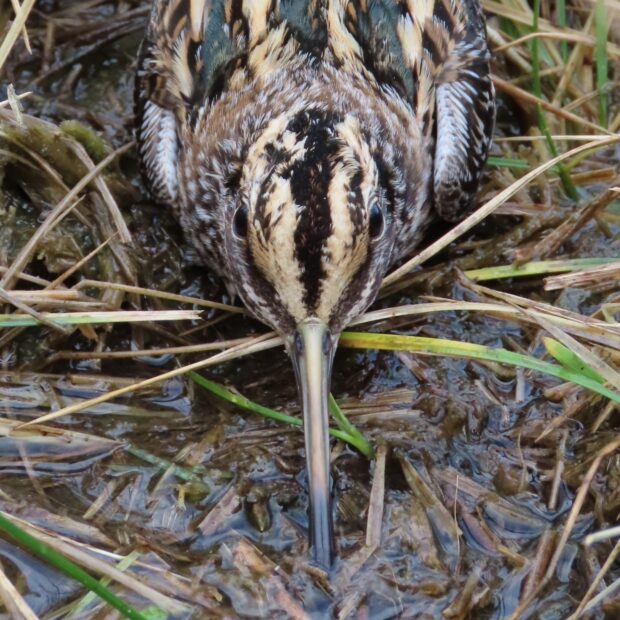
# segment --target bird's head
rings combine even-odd
[[[233,274],[238,293],[249,309],[283,336],[295,367],[304,413],[311,502],[311,542],[316,560],[325,565],[331,555],[331,519],[329,515],[329,464],[327,400],[333,355],[340,331],[374,300],[388,265],[393,243],[393,234],[389,193],[382,185],[382,173],[358,120],[351,115],[340,118],[307,109],[296,114],[279,116],[271,121],[249,148],[238,180],[239,188],[227,226],[226,237],[229,272]]]
[[[353,115],[339,119],[322,112],[305,110],[291,116],[283,115],[272,120],[249,149],[239,179],[240,190],[236,197],[226,236],[230,272],[235,274],[236,288],[244,303],[259,317],[286,338],[293,336],[300,325],[309,320],[322,322],[333,338],[373,301],[388,264],[393,240],[388,193],[381,183],[381,172],[358,121]]]

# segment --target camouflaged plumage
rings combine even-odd
[[[255,315],[286,335],[306,316],[318,316],[336,334],[374,300],[383,276],[392,264],[412,254],[432,210],[448,221],[458,220],[471,204],[486,157],[494,120],[494,92],[489,73],[489,55],[479,0],[160,0],[155,3],[140,55],[136,93],[137,134],[145,178],[156,200],[173,205],[187,237],[202,262],[219,272]]]

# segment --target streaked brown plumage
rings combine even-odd
[[[137,132],[145,179],[157,201],[172,204],[191,245],[204,263],[217,271],[254,314],[283,335],[295,365],[303,402],[311,495],[311,540],[316,561],[327,566],[332,556],[326,400],[332,358],[340,331],[373,301],[388,267],[412,253],[432,212],[450,221],[459,220],[472,201],[487,154],[494,118],[494,98],[484,24],[478,0],[158,0],[155,4],[140,56],[136,93]]]

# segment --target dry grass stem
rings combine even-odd
[[[590,585],[586,593],[575,611],[567,620],[577,620],[582,616],[585,609],[590,602],[594,594],[612,565],[620,553],[620,541],[618,541],[607,557],[605,562]],[[603,600],[606,596],[602,596],[599,600]],[[603,594],[604,591],[600,593]]]
[[[82,190],[86,188],[90,182],[98,176],[100,172],[118,157],[129,150],[134,144],[129,142],[111,153],[89,171],[70,191],[56,207],[52,210],[38,229],[31,237],[27,243],[20,251],[16,258],[0,280],[0,286],[6,289],[11,287],[19,272],[23,271],[42,238],[49,233],[50,229],[59,222],[61,217],[66,214],[68,210],[76,205],[75,201]]]
[[[584,608],[583,613],[588,613],[606,599],[614,595],[620,588],[620,577],[604,589],[596,596],[591,600],[588,603]]]
[[[27,29],[24,23],[24,27],[21,33],[25,46],[28,52],[32,55],[32,51]],[[16,16],[18,15],[21,9],[21,6],[19,0],[11,0],[12,6]]]
[[[10,618],[17,620],[39,620],[37,615],[35,614],[19,592],[8,578],[0,564],[0,599],[8,613]]]
[[[538,324],[538,318],[548,321],[568,332],[596,343],[602,343],[620,350],[620,324],[606,322],[566,311],[553,306],[506,294],[485,287],[471,284],[471,288],[487,295],[492,295],[506,301],[506,303],[474,302],[452,301],[448,300],[400,306],[369,312],[352,322],[351,327],[373,322],[386,321],[400,317],[413,317],[438,312],[464,311],[503,317],[510,320],[515,320]]]
[[[190,610],[188,606],[163,594],[127,573],[121,571],[95,556],[87,546],[57,535],[51,535],[41,528],[33,526],[29,523],[6,512],[0,511],[5,518],[11,520],[46,544],[88,570],[107,576],[130,590],[135,592],[160,608],[172,614],[181,614],[186,613]]]
[[[52,318],[41,313],[32,308],[22,301],[9,293],[0,286],[0,299],[6,303],[10,304],[25,314],[30,316],[38,322],[61,334],[66,334],[67,332],[65,328],[55,322]]]
[[[86,400],[45,415],[31,421],[21,424],[19,428],[47,422],[85,409],[131,392],[137,391],[150,386],[187,373],[191,371],[195,371],[233,359],[275,347],[281,344],[281,339],[274,336],[273,331],[253,339],[249,342],[235,346],[204,360],[199,361],[133,384],[117,389],[98,397]]]
[[[517,47],[535,38],[553,40],[560,40],[574,42],[579,42],[594,48],[596,44],[596,40],[594,37],[586,35],[582,33],[571,33],[562,31],[560,32],[535,32],[522,36],[494,49],[493,52],[497,54],[505,51],[512,47]]]
[[[620,375],[617,371],[577,340],[545,318],[539,315],[535,319],[540,325],[567,348],[575,353],[617,390],[620,391]],[[525,313],[529,314],[529,310],[523,309]]]
[[[541,258],[544,258],[555,254],[566,241],[586,224],[590,220],[603,210],[616,198],[615,193],[612,189],[608,188],[573,213],[555,229],[553,230],[531,249],[531,255]]]
[[[150,349],[140,349],[124,351],[95,351],[89,352],[59,351],[50,356],[49,361],[51,362],[63,359],[67,360],[71,359],[75,360],[100,359],[132,359],[147,356],[176,355],[191,354],[206,352],[233,347],[251,342],[254,338],[248,337],[236,339],[218,341],[202,344],[181,346],[175,347],[166,347]]]
[[[164,291],[117,283],[96,281],[97,280],[83,279],[74,287],[78,289],[87,288],[99,288],[119,291],[161,299],[200,306],[237,314],[247,314],[247,309],[240,307],[211,301],[200,298],[183,295],[175,294]]]
[[[54,320],[56,327],[64,325],[128,323],[141,322],[172,321],[196,321],[201,319],[200,313],[192,310],[175,310],[123,311],[98,311],[54,313],[38,313],[31,310],[27,315],[11,314],[0,315],[0,326],[31,325],[38,323],[46,325]],[[15,298],[12,303],[23,305]]]
[[[381,533],[383,518],[385,487],[385,467],[388,448],[386,444],[382,444],[377,448],[373,476],[373,481],[371,489],[367,519],[366,538],[366,546],[375,548],[381,544]]]
[[[15,93],[11,100],[8,99],[0,102],[0,109],[6,107],[13,107],[13,100],[19,101],[32,95],[32,91],[28,91],[20,94]]]
[[[611,539],[620,537],[620,526],[616,526],[594,532],[585,537],[583,545],[590,546],[597,543],[602,541],[606,541]]]
[[[602,285],[608,283],[612,285],[620,281],[620,260],[618,262],[589,269],[577,272],[555,276],[551,276],[545,279],[545,290],[555,290],[570,287],[580,287]]]
[[[564,430],[562,434],[556,450],[556,460],[553,477],[551,490],[549,500],[547,505],[549,510],[556,511],[558,495],[562,478],[565,468],[565,457],[566,443],[568,436],[568,431]],[[538,440],[542,439],[542,434],[538,439]]]
[[[611,347],[618,348],[618,336],[620,336],[620,323],[609,321],[603,321],[586,316],[549,304],[524,298],[513,294],[507,293],[471,283],[470,288],[484,296],[498,299],[513,307],[527,309],[531,316],[542,317],[560,326],[566,331],[596,343]]]
[[[20,34],[25,31],[26,22],[31,11],[35,3],[35,0],[24,0],[24,2],[17,11],[14,19],[0,46],[0,72],[3,69],[5,62]]]
[[[119,234],[114,232],[114,235],[105,240],[101,243],[98,246],[69,268],[54,280],[46,286],[46,289],[54,289],[60,286],[67,279],[76,273],[102,250],[109,245],[112,240]]]
[[[549,112],[559,118],[587,128],[596,131],[600,134],[615,135],[612,131],[606,129],[597,124],[565,110],[565,109],[541,99],[523,89],[516,86],[496,76],[494,76],[494,83],[498,90],[509,96],[521,101],[529,105],[534,106],[540,105],[546,112]],[[563,161],[563,159],[553,164]]]
[[[557,164],[584,152],[595,149],[620,143],[620,135],[598,139],[576,147],[541,164],[508,187],[502,191],[443,236],[385,278],[382,286],[387,287],[396,282],[415,268],[428,260],[483,220],[507,200],[540,175]]]
[[[620,448],[620,437],[617,437],[598,452],[582,481],[563,529],[554,553],[550,560],[546,572],[535,588],[519,605],[515,612],[510,616],[509,620],[519,620],[537,596],[552,577],[555,571],[563,550],[572,532],[580,512],[583,506],[592,481],[598,470],[603,459],[612,454]]]

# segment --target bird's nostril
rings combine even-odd
[[[329,332],[326,332],[323,337],[322,349],[324,354],[327,355],[331,349],[331,340]]]
[[[296,333],[295,335],[294,342],[297,353],[301,355],[303,352],[304,347],[303,343],[303,339],[302,339],[300,334]]]

